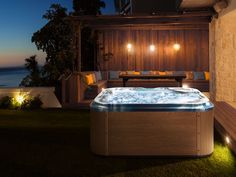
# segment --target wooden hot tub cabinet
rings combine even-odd
[[[205,156],[210,155],[213,151],[213,109],[201,112],[132,112],[110,112],[106,111],[102,112],[91,110],[91,149],[93,153],[106,156],[141,156],[139,155],[148,156],[200,156]]]

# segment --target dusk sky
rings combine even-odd
[[[49,8],[52,3],[58,3],[65,7],[70,11],[72,10],[72,0],[10,0],[0,0],[1,3],[0,8],[0,67],[16,66],[20,66],[24,64],[24,60],[25,58],[35,54],[38,56],[39,62],[41,64],[44,62],[45,54],[37,49],[31,41],[32,34],[41,28],[46,22],[46,20],[42,19],[42,16]],[[102,10],[103,14],[110,14],[114,12],[113,0],[104,0],[106,4],[106,8]]]

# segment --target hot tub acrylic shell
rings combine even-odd
[[[175,109],[178,111],[173,111],[173,104],[170,109],[152,109],[159,106],[157,104],[149,110],[150,104],[145,111],[142,107],[142,110],[137,109],[131,110],[132,109],[125,110],[123,105],[121,110],[117,112],[118,105],[114,106],[115,111],[111,110],[112,106],[110,104],[105,110],[103,105],[102,109],[99,110],[95,102],[91,103],[91,149],[95,154],[107,156],[121,156],[126,155],[137,156],[141,155],[145,156],[149,155],[162,156],[203,156],[210,155],[213,151],[213,106],[211,103],[211,107],[205,108],[199,111],[199,104],[196,110],[193,109],[193,105],[191,104],[191,109],[186,109],[186,104],[181,111],[181,109]],[[208,100],[203,97],[206,102]],[[146,105],[142,106],[145,108]],[[205,102],[200,103],[204,104]]]

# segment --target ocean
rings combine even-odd
[[[28,72],[25,68],[21,67],[17,67],[13,68],[0,68],[0,87],[18,87],[22,80],[27,74],[28,76]]]

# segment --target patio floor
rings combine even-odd
[[[0,110],[0,176],[9,177],[54,177],[81,177],[112,176],[116,177],[124,176],[129,177],[133,176],[137,177],[146,176],[150,177],[154,176],[159,177],[222,177],[234,177],[236,173],[236,159],[227,146],[224,145],[218,135],[215,136],[215,151],[210,157],[202,158],[185,158],[135,157],[102,157],[94,155],[90,152],[89,145],[89,111],[83,111],[54,110],[34,111],[12,111]]]

